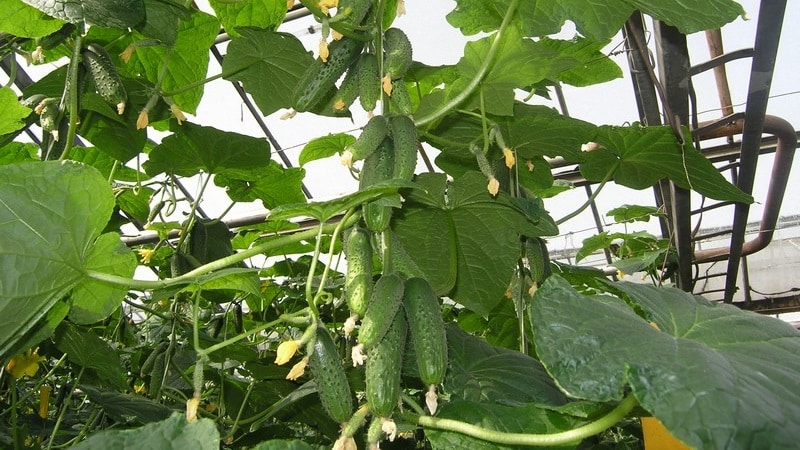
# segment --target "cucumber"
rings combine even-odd
[[[317,325],[316,338],[309,361],[309,367],[316,383],[318,393],[323,407],[331,419],[339,423],[346,423],[353,414],[353,402],[350,387],[336,347],[328,329],[321,323]]]
[[[363,188],[371,186],[379,182],[392,179],[394,175],[394,166],[395,160],[393,144],[391,139],[385,138],[380,145],[371,155],[366,158],[362,168],[359,186]],[[363,217],[366,225],[369,230],[376,232],[380,232],[388,229],[392,213],[392,208],[382,198],[365,204],[362,211]]]
[[[357,60],[348,68],[343,80],[332,100],[332,110],[336,113],[346,111],[355,100],[359,93],[358,74],[360,60]]]
[[[371,293],[368,306],[363,318],[358,338],[359,342],[368,350],[375,346],[387,333],[401,305],[404,291],[404,281],[397,273],[383,274],[375,284]]]
[[[372,287],[373,255],[369,234],[364,228],[354,227],[348,234],[345,241],[344,254],[347,261],[347,266],[345,280],[345,299],[352,313],[362,317],[366,311]]]
[[[394,165],[393,178],[405,180],[412,180],[416,166],[419,141],[418,135],[416,127],[410,117],[406,115],[397,115],[390,118],[390,125],[394,149],[394,154],[395,160]]]
[[[389,418],[400,400],[401,389],[400,385],[403,355],[407,331],[407,323],[404,314],[396,314],[386,334],[373,348],[369,350],[365,372],[366,396],[367,402],[374,417]]]
[[[526,237],[525,242],[525,248],[526,256],[530,269],[532,281],[538,285],[544,282],[544,280],[552,274],[550,263],[549,253],[544,239],[537,237]]]
[[[413,107],[410,95],[407,87],[403,79],[391,80],[391,90],[390,103],[393,109],[398,113],[407,115],[413,113]]]
[[[127,93],[115,66],[110,57],[103,47],[95,44],[89,44],[82,50],[82,61],[87,70],[89,77],[93,80],[97,93],[109,104],[116,107],[118,114],[123,114],[127,100]]]
[[[372,53],[365,53],[362,56],[358,74],[359,92],[359,102],[365,111],[370,111],[374,110],[381,95],[381,79],[378,59],[376,55]]]
[[[445,330],[439,300],[429,282],[423,278],[416,277],[406,280],[404,289],[403,302],[405,313],[408,320],[410,334],[413,342],[419,373],[420,380],[427,385],[437,385],[442,382],[447,368],[447,347]]]
[[[387,134],[388,128],[388,122],[385,116],[379,115],[371,117],[354,143],[344,148],[350,162],[364,159],[372,154],[380,146]]]
[[[59,127],[59,120],[62,115],[59,106],[59,98],[51,97],[43,100],[36,106],[35,110],[39,115],[39,122],[42,129],[46,132],[51,133],[56,132],[54,135],[55,140],[58,140],[57,132]]]
[[[410,67],[412,63],[412,47],[408,38],[404,32],[398,28],[389,28],[384,33],[383,43],[384,51],[384,75],[388,75],[392,79],[398,79],[403,77]]]
[[[351,25],[355,27],[361,25],[364,19],[368,14],[372,8],[373,4],[373,0],[339,0],[338,2],[336,15],[331,20],[331,22]]]
[[[37,39],[37,44],[46,50],[52,49],[63,43],[72,33],[76,29],[76,25],[71,23],[65,23],[60,29],[46,36]]]
[[[319,104],[335,87],[335,83],[360,54],[364,43],[358,40],[349,38],[343,38],[330,44],[327,62],[316,59],[307,69],[298,83],[293,94],[292,106],[297,112],[309,111]]]

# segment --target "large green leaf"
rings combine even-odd
[[[33,38],[46,36],[60,29],[63,22],[49,17],[39,10],[27,5],[20,0],[0,0],[0,31],[16,36]]]
[[[90,279],[85,279],[73,288],[71,295],[71,308],[69,316],[71,321],[80,324],[90,324],[106,318],[119,307],[128,289],[123,286],[114,285]],[[137,258],[120,239],[118,233],[105,233],[98,238],[88,254],[85,261],[86,269],[127,278],[132,277],[137,265]]]
[[[610,0],[599,2],[593,1],[557,0],[524,0],[519,2],[519,7],[515,19],[526,36],[542,36],[558,33],[567,19],[575,23],[579,32],[589,38],[596,40],[606,40],[614,36],[634,10],[639,10],[678,28],[682,32],[686,34],[719,27],[745,14],[741,6],[732,0],[712,0],[701,2],[687,2],[680,0]],[[496,30],[500,25],[511,0],[501,0],[489,2],[485,0],[457,0],[457,8],[447,16],[448,21],[467,35]]]
[[[11,133],[25,127],[25,119],[31,114],[31,109],[21,105],[17,99],[16,93],[10,87],[2,87],[0,90],[0,135]]]
[[[156,402],[140,395],[127,394],[118,392],[115,390],[107,390],[88,385],[80,385],[80,389],[87,394],[92,403],[101,407],[104,413],[108,415],[114,420],[121,423],[132,422],[137,422],[143,424],[165,420],[170,416],[173,410],[167,406]]]
[[[231,2],[227,0],[210,0],[210,5],[214,10],[221,21],[224,29],[231,37],[239,37],[240,35],[237,29],[243,27],[269,28],[273,29],[282,23],[287,11],[285,0],[244,0],[235,2]]]
[[[510,406],[457,400],[457,401],[445,403],[437,414],[437,418],[458,420],[488,429],[510,433],[549,434],[561,432],[575,428],[581,424],[575,419],[552,410],[542,408],[532,404],[519,406]],[[510,446],[493,443],[467,436],[460,433],[450,432],[431,429],[426,429],[425,432],[434,450],[468,449],[475,450],[520,449],[528,447]],[[548,448],[568,449],[576,448],[576,444]]]
[[[292,94],[297,83],[306,69],[313,61],[313,57],[296,37],[290,34],[252,28],[242,28],[238,30],[242,37],[233,39],[227,49],[227,53],[223,63],[223,73],[227,74],[226,79],[233,81],[242,81],[244,88],[251,94],[262,114],[268,115],[282,108],[289,108],[292,103]]]
[[[603,126],[598,128],[595,141],[604,147],[585,154],[585,158],[581,166],[581,172],[589,181],[601,181],[613,170],[613,180],[619,184],[636,189],[644,189],[652,186],[662,179],[668,178],[681,187],[693,190],[712,199],[752,203],[752,197],[744,193],[726,180],[713,165],[688,142],[682,147],[678,142],[671,128],[666,126],[658,127],[645,127],[634,125],[627,127]]]
[[[188,20],[180,21],[174,45],[169,48],[161,46],[136,46],[128,64],[120,68],[120,71],[131,76],[142,75],[155,84],[163,77],[161,87],[164,92],[170,92],[205,79],[207,75],[210,47],[219,33],[219,22],[217,18],[208,14],[195,10]],[[203,84],[199,84],[196,88],[172,96],[172,101],[184,111],[194,114],[203,94]],[[163,64],[167,64],[164,72]]]
[[[75,326],[68,322],[64,322],[56,331],[55,344],[60,351],[66,354],[70,361],[83,367],[94,370],[101,379],[110,386],[119,389],[128,389],[122,368],[122,364],[118,355],[106,342],[92,332]]]
[[[77,163],[65,162],[34,162],[0,166],[0,236],[4,236],[0,243],[0,295],[0,359],[5,359],[19,341],[43,319],[53,305],[84,278],[84,269],[96,237],[101,232],[109,218],[114,205],[113,194],[106,181],[95,169]]]
[[[143,35],[157,40],[166,45],[171,46],[176,42],[180,20],[183,18],[188,18],[189,14],[186,9],[172,2],[159,0],[144,0],[146,12],[146,20],[140,24],[137,28]]]
[[[312,450],[315,448],[301,440],[296,440],[274,439],[276,440],[265,441],[255,446],[252,450]]]
[[[300,168],[283,168],[277,162],[271,161],[268,166],[254,170],[231,171],[216,176],[214,181],[217,186],[224,186],[229,197],[234,201],[245,202],[261,200],[265,208],[272,209],[280,205],[304,202],[305,197],[301,189],[305,170]]]
[[[501,300],[516,267],[520,252],[519,235],[537,236],[554,234],[558,231],[549,216],[543,212],[537,217],[531,217],[504,195],[493,197],[486,190],[486,179],[480,173],[470,172],[450,183],[440,174],[422,174],[416,180],[424,190],[415,190],[408,195],[404,208],[393,218],[392,227],[398,243],[392,246],[392,252],[402,258],[409,258],[441,295],[449,295],[456,301],[480,314],[487,314]]]
[[[223,174],[235,170],[249,170],[255,168],[268,166],[270,162],[270,146],[266,140],[232,132],[227,132],[211,127],[196,125],[185,121],[182,125],[170,127],[174,133],[166,138],[150,152],[148,161],[142,166],[151,177],[160,173],[165,173],[183,176],[191,176],[201,171],[211,174]]]
[[[695,448],[766,449],[795,449],[800,433],[800,384],[796,375],[800,372],[800,333],[784,322],[741,310],[729,305],[712,303],[678,290],[631,283],[602,281],[600,287],[622,297],[642,311],[651,322],[639,317],[624,300],[610,296],[585,297],[579,294],[563,279],[554,275],[536,292],[531,308],[531,318],[537,351],[544,366],[568,395],[598,401],[620,400],[628,384],[641,405],[659,419],[673,435]]]
[[[609,43],[605,41],[594,41],[580,37],[576,37],[571,40],[562,40],[542,38],[540,43],[555,50],[560,54],[569,55],[581,63],[558,74],[557,79],[573,86],[582,87],[614,80],[623,76],[621,68],[601,50]]]
[[[547,404],[555,406],[565,404],[566,398],[558,389],[539,361],[520,352],[492,346],[479,338],[473,336],[450,324],[447,328],[447,335],[449,368],[445,381],[445,388],[452,398],[474,402],[493,403],[509,406],[522,406],[529,403]]]
[[[83,22],[104,27],[125,29],[136,25],[144,19],[145,13],[143,0],[22,0],[26,3],[53,17],[72,23],[79,23]]]
[[[213,420],[203,418],[191,423],[187,421],[184,414],[176,412],[166,420],[150,423],[139,428],[125,430],[111,429],[97,433],[71,448],[78,450],[118,450],[138,448],[142,449],[181,450],[189,449],[198,450],[217,450],[220,446],[220,437]]]

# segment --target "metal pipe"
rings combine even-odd
[[[775,135],[777,142],[771,177],[758,233],[756,237],[742,245],[741,256],[745,256],[760,251],[770,243],[779,217],[780,209],[789,177],[794,155],[798,141],[796,132],[789,122],[781,118],[769,115],[764,118],[763,129],[764,133]],[[694,252],[694,263],[703,263],[728,259],[731,254],[731,248],[722,247]],[[727,130],[733,134],[742,133],[742,128],[737,129],[726,125]],[[741,122],[736,122],[739,128],[744,126]],[[703,139],[708,136],[699,136]]]

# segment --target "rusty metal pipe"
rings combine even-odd
[[[767,115],[764,120],[764,133],[771,134],[777,137],[777,144],[770,181],[758,234],[755,238],[743,244],[742,251],[742,256],[758,252],[764,248],[771,242],[778,220],[781,206],[788,181],[795,151],[797,147],[797,135],[792,125],[787,121],[778,117]],[[730,255],[730,248],[726,247],[695,251],[693,263],[703,263],[726,260]],[[726,131],[732,134],[740,134],[743,129],[743,122],[737,121],[732,125],[725,126]],[[701,139],[719,135],[710,129],[708,135],[701,135]]]

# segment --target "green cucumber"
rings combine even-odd
[[[59,98],[51,97],[43,100],[36,106],[35,110],[39,115],[39,122],[42,129],[47,133],[57,132],[59,128],[59,121],[62,115],[59,106]],[[57,133],[54,136],[55,140],[58,140]]]
[[[339,354],[328,329],[321,323],[317,325],[316,338],[309,361],[309,367],[314,378],[322,405],[329,416],[338,423],[346,423],[353,414],[353,402],[350,387]]]
[[[332,111],[336,113],[344,112],[352,105],[359,93],[358,74],[360,60],[356,60],[347,70],[342,82],[332,100]]]
[[[413,113],[413,107],[410,95],[407,87],[403,79],[398,79],[391,82],[392,90],[391,89],[390,103],[394,111],[398,112],[398,113],[407,115]]]
[[[83,49],[82,56],[82,61],[87,70],[89,77],[93,80],[97,93],[109,104],[116,107],[118,114],[123,114],[127,100],[127,93],[115,66],[110,57],[103,47],[95,44],[89,44]]]
[[[373,5],[373,0],[339,0],[337,7],[337,13],[331,20],[331,22],[336,23],[347,24],[353,26],[359,26],[370,11]]]
[[[439,300],[429,282],[423,278],[416,277],[406,280],[404,289],[403,302],[416,357],[420,380],[427,385],[437,385],[442,382],[447,368],[447,347],[445,330]]]
[[[388,122],[385,116],[381,115],[371,117],[355,142],[345,147],[345,151],[349,151],[352,158],[351,161],[361,160],[371,155],[380,146],[387,134],[388,130]]]
[[[412,180],[416,166],[419,141],[418,135],[416,127],[410,117],[406,115],[398,115],[390,117],[390,125],[393,142],[395,161],[393,174],[393,178],[405,180]]]
[[[394,177],[394,168],[395,160],[393,144],[391,139],[385,138],[379,147],[369,156],[365,160],[361,172],[359,187],[363,189],[379,182],[390,180]],[[384,199],[380,199],[364,204],[362,212],[365,223],[368,229],[375,232],[380,232],[388,229],[392,213],[392,207],[388,205]]]
[[[397,273],[390,273],[381,276],[373,287],[365,314],[360,327],[358,340],[368,351],[381,340],[389,329],[401,305],[404,291],[404,281]]]
[[[537,237],[525,237],[525,248],[526,256],[530,269],[532,281],[538,285],[544,282],[544,280],[552,274],[550,263],[549,253],[544,239]]]
[[[398,79],[403,77],[410,67],[412,63],[412,46],[406,34],[398,28],[389,28],[384,33],[383,41],[384,55],[384,75],[388,75],[392,79]]]
[[[369,234],[364,228],[354,227],[348,234],[345,241],[344,254],[347,261],[347,266],[345,280],[345,299],[352,313],[362,317],[366,311],[373,283],[372,279],[373,265],[373,254]]]
[[[381,79],[379,67],[379,62],[376,55],[372,53],[366,53],[362,55],[361,62],[358,73],[359,93],[359,102],[365,111],[370,111],[374,110],[381,95]]]
[[[360,54],[364,43],[358,40],[349,38],[343,38],[330,44],[327,62],[323,62],[318,58],[308,67],[299,81],[293,94],[292,106],[297,112],[309,111],[319,104],[335,87],[335,83]]]
[[[399,402],[401,391],[401,379],[402,363],[407,331],[407,323],[404,314],[396,314],[386,334],[374,347],[369,350],[365,371],[366,396],[367,402],[374,417],[389,418]]]

